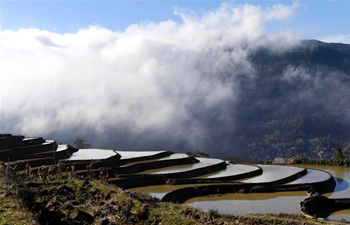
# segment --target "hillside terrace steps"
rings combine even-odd
[[[307,170],[304,168],[295,167],[278,165],[258,165],[262,168],[263,172],[260,176],[258,176],[251,178],[243,180],[240,182],[247,183],[258,183],[263,184],[261,183],[274,184],[282,184],[296,180],[296,179],[307,174]]]
[[[94,178],[98,180],[99,178],[100,172],[103,170],[105,170],[105,168],[101,167],[97,168],[91,170],[94,174]],[[77,175],[77,176],[81,176],[86,177],[88,174],[88,170],[78,170],[76,171]],[[116,177],[116,176],[114,172],[111,168],[108,168],[107,171],[108,171],[108,175],[109,179],[112,179]]]
[[[43,166],[48,167],[57,167],[58,161],[63,168],[75,167],[77,177],[87,177],[89,171],[97,180],[101,172],[108,171],[109,183],[128,189],[139,187],[164,187],[162,194],[158,194],[162,201],[172,201],[181,203],[191,198],[209,195],[220,195],[228,193],[263,193],[272,192],[309,190],[314,188],[323,193],[333,191],[336,184],[331,174],[315,170],[308,170],[299,167],[275,165],[261,165],[233,164],[220,159],[206,158],[196,158],[183,153],[174,153],[166,150],[156,151],[122,151],[110,149],[76,149],[68,145],[59,145],[54,141],[41,138],[28,138],[18,135],[0,134],[0,159],[7,165],[16,167],[18,172],[23,174],[27,163],[31,166],[33,173]],[[87,170],[87,165],[92,165],[91,169]],[[70,174],[63,169],[62,173]],[[168,188],[169,192],[163,192]]]
[[[56,149],[57,145],[55,141],[51,140],[45,140],[41,137],[37,138],[26,138],[20,135],[12,135],[6,134],[0,136],[0,160],[7,161],[11,161],[23,159],[27,159],[23,156],[26,154],[37,153],[44,151],[52,151]]]
[[[326,171],[319,170],[315,169],[307,169],[307,174],[291,182],[286,183],[282,185],[281,189],[285,186],[289,188],[304,186],[309,186],[312,188],[308,190],[307,189],[307,194],[309,191],[321,193],[330,193],[334,191],[336,184],[336,183],[332,174]]]
[[[5,134],[0,136],[0,158],[4,161],[8,161],[25,160],[35,158],[40,158],[53,157],[57,160],[65,158],[69,158],[77,150],[69,145],[64,145],[58,144],[53,140],[46,140],[41,137],[37,138],[30,138],[18,135],[17,136],[13,136],[9,134]],[[7,143],[11,143],[10,145]]]
[[[171,199],[171,192],[181,192],[182,189],[185,194],[190,189],[195,192],[186,197],[182,195],[182,198],[186,200],[190,198],[192,194],[196,197],[201,196],[206,196],[205,191],[207,191],[207,195],[227,193],[236,193],[239,189],[250,188],[257,184],[263,184],[259,180],[268,178],[269,176],[273,176],[264,183],[277,184],[290,180],[294,180],[301,176],[305,173],[304,168],[297,168],[283,167],[282,171],[280,167],[276,173],[281,173],[287,177],[273,177],[277,174],[273,174],[271,170],[275,168],[274,166],[266,165],[232,164],[229,163],[226,170],[223,170],[215,173],[211,173],[204,176],[181,179],[172,179],[168,181],[167,185],[174,185],[178,187],[176,188],[173,186],[168,193],[148,193],[152,195],[163,198],[165,195],[164,201],[167,201]],[[192,187],[187,187],[183,184],[196,184],[198,189],[203,189],[200,195],[194,194],[197,189]],[[234,168],[240,168],[240,172],[235,170]],[[242,176],[247,179],[239,180]],[[155,188],[156,191],[158,188]]]
[[[226,161],[227,165],[227,166],[226,170],[222,171],[215,172],[201,176],[200,176],[196,178],[205,179],[212,179],[210,180],[216,179],[229,178],[236,175],[252,172],[260,169],[262,174],[262,170],[260,166],[251,164],[241,164],[233,163]]]
[[[307,174],[306,174],[291,182],[286,183],[286,185],[299,184],[305,184],[314,183],[323,182],[331,178],[332,176],[331,174],[325,171],[318,170],[314,169],[307,169]]]
[[[303,182],[308,179],[303,177],[307,174],[307,170],[303,168],[299,168],[299,170],[292,169],[292,171],[288,171],[292,168],[289,166],[282,166],[283,170],[287,170],[288,172],[284,171],[283,177],[266,179],[267,180],[261,179],[265,176],[274,168],[269,165],[259,165],[262,166],[265,173],[260,176],[241,181],[240,183],[209,185],[202,185],[191,187],[180,188],[162,195],[162,201],[168,201],[182,203],[192,198],[219,194],[248,193],[263,193],[274,192],[307,191],[311,189],[317,190],[320,194],[333,192],[336,184],[334,179],[330,173],[324,172],[329,175],[327,179],[317,180],[314,182]],[[298,179],[302,179],[298,184]]]
[[[178,164],[172,167],[169,163],[167,167],[156,168],[131,175],[136,177],[143,176],[163,176],[169,178],[189,178],[204,175],[226,169],[227,164],[224,160],[216,159],[200,158],[196,158],[189,156],[180,160],[190,159],[192,163],[186,163]]]
[[[54,158],[57,160],[66,159],[71,157],[74,153],[78,151],[79,150],[69,145],[67,145],[59,144],[55,152],[54,153]]]
[[[70,163],[81,161],[91,162],[105,160],[110,158],[114,158],[114,159],[119,161],[119,160],[121,157],[115,150],[111,149],[80,149],[77,151],[68,158],[67,159],[63,159],[60,161],[65,162],[72,162]]]
[[[162,201],[178,201],[183,202],[191,198],[203,196],[216,194],[231,193],[243,192],[244,193],[251,190],[252,187],[258,185],[273,185],[282,184],[288,182],[293,181],[306,174],[307,170],[303,168],[293,167],[287,166],[265,165],[258,165],[262,170],[261,175],[256,176],[241,180],[235,184],[218,184],[214,187],[212,184],[207,186],[203,185],[196,187],[187,187],[182,189],[178,189],[168,193],[163,196]]]
[[[17,171],[21,172],[23,170],[24,172],[26,164],[28,164],[33,168],[37,167],[41,167],[43,165],[53,165],[57,162],[51,157],[47,157],[45,158],[29,159],[23,160],[19,160],[8,162],[11,166],[17,165]]]
[[[103,170],[105,170],[105,168],[101,167],[97,168],[93,168],[91,171],[94,175],[94,179],[99,179],[100,172]],[[80,170],[76,170],[76,177],[87,177],[88,173],[88,170],[84,169],[85,170],[81,169]],[[65,166],[63,164],[61,169],[60,167],[60,171],[61,175],[65,175],[67,177],[69,171],[70,173],[71,169],[70,167],[67,171],[67,167],[69,167],[70,166]],[[107,169],[109,178],[115,178],[115,175],[112,169]],[[32,173],[37,173],[38,171],[42,166],[35,166],[37,167],[32,167]],[[46,168],[54,167],[58,164],[48,164],[44,166],[48,167]],[[23,170],[19,171],[19,173],[23,173],[25,172],[24,168]]]
[[[168,193],[178,189],[191,187],[195,185],[198,186],[204,186],[213,185],[234,183],[239,182],[239,179],[248,178],[258,176],[263,172],[260,166],[249,164],[237,164],[226,162],[227,166],[226,169],[206,174],[205,175],[188,178],[168,179],[167,183],[162,185],[145,186],[138,188],[131,188],[131,190],[139,190],[147,193],[159,199],[161,199]]]
[[[75,148],[74,148],[69,145],[65,145],[59,144],[57,148],[58,149],[47,151],[30,153],[22,155],[21,158],[27,159],[44,158],[48,157],[52,157],[56,160],[68,159],[69,158],[76,152],[79,150]]]
[[[26,145],[6,150],[6,154],[5,152],[1,152],[0,154],[0,158],[5,161],[12,161],[24,159],[27,159],[28,155],[27,157],[26,155],[50,151],[54,152],[57,148],[57,145],[55,141],[51,140],[46,140],[45,142],[38,144],[36,144]]]
[[[147,186],[132,188],[127,189],[130,191],[138,191],[144,193],[146,193],[160,200],[167,194],[173,191],[180,189],[192,187],[208,186],[212,185],[216,187],[217,183],[200,183],[193,185],[192,183],[186,184],[170,184],[166,183],[168,184],[160,185]],[[221,183],[224,184],[229,184],[227,183]]]
[[[189,154],[181,153],[174,153],[170,151],[166,151],[167,153],[167,155],[162,155],[156,154],[157,158],[143,160],[133,161],[135,162],[131,162],[124,164],[125,163],[121,162],[122,165],[120,167],[132,166],[133,165],[137,164],[153,162],[160,161],[167,161],[180,159],[185,158],[190,158],[188,157],[195,158],[188,155]],[[122,155],[121,161],[123,161],[124,155]],[[133,154],[137,154],[139,152],[133,152]],[[197,161],[198,163],[198,160]]]
[[[25,138],[24,136],[18,135],[13,136],[11,135],[2,135],[0,138],[0,149],[5,150],[6,150],[23,147],[32,145],[36,145],[44,143],[45,141],[42,137],[36,138]]]
[[[173,152],[167,150],[155,151],[123,151],[117,150],[118,154],[122,155],[121,156],[120,161],[120,166],[127,164],[136,163],[143,161],[153,160],[158,159],[169,156],[173,154]]]
[[[325,218],[331,214],[340,210],[350,209],[350,199],[348,198],[329,198],[325,196],[314,196],[305,199],[300,203],[301,213],[305,216],[311,218]]]
[[[21,135],[2,134],[1,134],[0,135],[0,149],[5,150],[5,149],[9,149],[19,147],[24,145],[22,141],[25,137]]]
[[[92,163],[93,163],[95,167],[119,167],[121,155],[115,150],[111,149],[98,149],[94,148],[96,149],[78,149],[78,151],[74,152],[71,157],[64,159],[59,160],[61,161],[62,165],[68,166],[72,165],[76,166],[77,171],[78,170],[83,170],[87,167],[86,166]]]
[[[239,182],[242,180],[258,176],[259,176],[264,172],[260,166],[248,164],[234,164],[227,161],[227,166],[225,170],[223,170],[196,177],[191,178],[179,179],[173,179],[169,180],[169,184],[177,185],[182,184],[196,184],[217,183],[224,183]]]
[[[193,163],[185,164],[178,164],[175,166],[171,166],[159,168],[154,168],[151,170],[147,170],[141,173],[129,174],[119,174],[116,179],[109,180],[110,182],[123,188],[132,188],[145,186],[160,185],[167,184],[169,179],[189,178],[206,174],[226,169],[227,165],[225,161],[217,159],[198,158],[194,159],[194,158],[187,155],[184,159],[178,158],[173,160],[176,162],[180,159],[182,160],[191,160]],[[166,162],[166,160],[160,160],[156,162]],[[171,165],[168,162],[167,165]]]
[[[50,163],[52,164],[47,164],[39,166],[31,167],[31,174],[35,176],[39,176],[39,170],[44,168],[47,172],[47,178],[45,179],[49,180],[56,177],[67,179],[77,178],[78,179],[94,179],[98,180],[102,178],[100,178],[101,172],[106,173],[108,174],[108,178],[115,178],[115,174],[111,168],[97,167],[99,168],[93,168],[89,171],[86,169],[75,170],[74,174],[73,176],[72,168],[71,166],[61,165],[59,168],[56,163]],[[25,169],[26,164],[23,164],[23,165],[20,170],[17,171],[20,177],[23,177],[20,179],[29,179],[26,175],[26,167]],[[52,170],[52,172],[49,171]]]
[[[176,153],[172,153],[174,154],[160,158],[159,158],[152,160],[147,160],[138,162],[134,162],[126,164],[123,165],[117,168],[114,168],[115,173],[120,175],[118,176],[121,177],[127,177],[131,174],[135,176],[136,176],[140,174],[150,174],[146,171],[153,170],[165,169],[172,166],[185,166],[195,164],[199,162],[196,158],[186,155],[188,154]]]
[[[36,137],[38,138],[32,137],[26,137],[24,138],[23,138],[22,142],[25,146],[32,145],[37,145],[45,143],[48,140],[46,140],[41,137]]]

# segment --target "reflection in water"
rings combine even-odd
[[[195,186],[192,184],[186,184],[182,185],[162,185],[148,186],[140,187],[129,189],[129,191],[136,191],[140,192],[147,193],[152,196],[157,198],[160,199],[166,194],[172,191],[183,188],[191,187]],[[211,183],[207,184],[196,184],[196,186],[200,186],[217,185],[214,183]],[[224,184],[226,183],[221,183]]]
[[[325,171],[330,172],[333,176],[336,182],[336,187],[334,191],[334,192],[329,195],[327,195],[327,197],[334,198],[348,198],[350,195],[349,183],[350,181],[350,167],[343,167],[315,165],[303,165],[303,167],[307,168],[324,170]]]
[[[213,173],[211,173],[197,177],[200,178],[207,178],[212,179],[219,178],[228,177],[241,174],[247,173],[260,170],[259,169],[259,167],[254,165],[236,164],[229,164],[225,170],[218,171]]]
[[[337,211],[333,209],[327,209],[329,210],[325,210],[319,211],[316,215],[318,216],[316,217],[326,218],[332,220],[341,220],[350,221],[350,210],[343,210]]]
[[[327,180],[331,177],[330,176],[329,174],[325,172],[320,170],[308,169],[306,175],[301,177],[294,181],[287,184],[299,184],[306,183],[319,182]]]
[[[228,194],[211,196],[194,198],[187,201],[185,204],[205,210],[215,209],[222,213],[238,214],[261,213],[278,213],[282,212],[299,214],[300,212],[299,203],[307,197],[305,192],[281,192],[277,193],[272,193],[236,194]],[[306,168],[323,170],[331,173],[335,178],[337,185],[333,193],[324,194],[326,196],[332,198],[349,198],[350,194],[349,181],[350,183],[350,167],[340,167],[311,165],[300,165],[300,167]],[[194,185],[175,185],[173,186],[165,185],[156,186],[132,189],[152,194],[154,196],[161,197],[172,190]],[[350,222],[350,209],[348,210],[344,210],[333,213],[326,218],[333,220],[339,220],[343,219]],[[315,177],[315,175],[319,176],[320,174],[314,171],[309,174]]]
[[[342,184],[344,180],[340,178],[335,177],[333,178],[337,181],[335,182],[341,185]]]
[[[293,175],[299,173],[304,170],[304,168],[300,168],[288,166],[272,165],[258,165],[263,169],[263,173],[259,176],[252,178],[247,179],[241,182],[248,183],[252,183],[271,182],[276,181]]]
[[[343,210],[332,213],[331,215],[327,217],[327,219],[336,220],[344,220],[350,222],[350,209],[346,210]]]
[[[217,196],[206,197],[190,199],[186,204],[204,210],[216,209],[220,212],[225,213],[243,214],[254,213],[278,213],[282,212],[299,214],[300,212],[299,203],[307,197],[305,192],[288,192],[286,193],[271,193],[249,194],[232,194]],[[349,198],[350,194],[349,181],[350,183],[350,167],[344,167],[323,166],[315,165],[301,165],[300,167],[323,170],[331,173],[335,178],[337,185],[333,193],[326,194],[325,196],[332,198]],[[350,222],[350,210],[343,210],[332,213],[326,218],[333,220],[339,220],[343,219]]]
[[[350,196],[350,190],[349,186],[350,178],[350,167],[343,167],[327,166],[323,166],[321,167],[317,167],[323,170],[327,171],[333,174],[334,177],[336,182],[336,186],[335,191],[328,196],[326,197],[335,198],[349,198]],[[339,220],[343,219],[350,222],[350,210],[343,210],[331,214],[331,215],[326,218],[328,219],[335,220]]]
[[[105,159],[110,157],[117,156],[117,155],[114,150],[110,149],[80,149],[80,150],[74,153],[71,157],[67,159],[63,159],[62,161],[66,161],[83,160],[89,160],[93,159],[96,160],[101,159]],[[98,152],[98,154],[95,153]]]
[[[222,213],[235,214],[260,213],[277,213],[281,212],[292,213],[298,214],[300,211],[299,207],[299,203],[307,197],[305,192],[284,192],[280,193],[265,193],[243,194],[232,194],[199,198],[195,198],[191,199],[184,204],[201,209],[207,211],[211,209],[215,209]]]
[[[179,173],[197,169],[204,168],[210,166],[217,165],[224,162],[223,160],[210,158],[196,158],[201,161],[198,163],[182,165],[170,166],[171,167],[161,168],[149,170],[142,172],[144,174],[166,174]]]
[[[349,187],[349,185],[348,181],[345,180],[340,178],[334,177],[335,180],[337,185],[336,185],[335,189],[333,193],[336,192],[346,191]]]
[[[303,191],[298,191],[296,192],[288,192],[268,193],[256,193],[246,194],[242,193],[224,194],[208,196],[204,197],[199,197],[190,199],[185,203],[194,203],[201,200],[206,200],[211,199],[212,201],[233,200],[243,201],[248,200],[263,200],[272,199],[280,197],[293,197],[298,196],[303,198],[307,197],[305,192]]]

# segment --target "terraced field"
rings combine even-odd
[[[336,183],[332,175],[326,171],[282,165],[265,165],[235,164],[220,159],[206,158],[196,158],[183,153],[175,153],[168,151],[120,151],[112,149],[76,149],[68,145],[57,145],[55,141],[41,138],[28,138],[7,134],[0,134],[0,158],[3,162],[7,172],[18,179],[48,179],[58,176],[68,179],[99,179],[103,182],[116,185],[125,189],[135,190],[148,193],[163,201],[193,204],[200,202],[206,197],[208,202],[212,198],[220,198],[224,201],[240,201],[256,196],[257,200],[272,195],[279,197],[288,196],[290,192],[306,197],[306,193],[317,196],[327,193],[332,193],[336,187]],[[308,201],[300,208],[305,215],[309,215],[307,205],[312,205],[312,201]],[[296,204],[292,202],[283,202],[284,205]]]

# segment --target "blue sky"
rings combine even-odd
[[[1,30],[17,30],[21,28],[35,28],[47,30],[58,33],[73,33],[82,28],[86,28],[92,25],[97,25],[113,31],[124,31],[129,25],[144,23],[149,21],[154,22],[159,22],[168,20],[181,21],[180,17],[174,14],[174,6],[183,10],[194,11],[199,16],[205,12],[216,10],[222,2],[220,1],[1,1]],[[263,8],[278,4],[291,5],[296,4],[297,6],[294,11],[293,15],[283,22],[271,22],[266,24],[266,29],[272,31],[284,29],[289,29],[299,34],[301,38],[328,40],[338,39],[349,43],[350,28],[349,24],[350,18],[350,1],[346,0],[338,1],[337,0],[325,1],[231,1],[235,4],[246,4],[258,5]],[[331,37],[334,39],[326,39]]]
[[[350,43],[349,17],[350,1],[239,1],[231,2],[211,1],[42,1],[1,1],[0,62],[0,132],[36,136],[51,136],[63,141],[72,138],[85,137],[93,143],[124,143],[120,148],[136,148],[135,143],[127,140],[139,140],[139,146],[148,147],[142,144],[171,139],[195,145],[201,141],[197,137],[207,137],[211,131],[201,119],[220,109],[218,127],[235,128],[231,110],[239,106],[241,87],[235,81],[244,75],[248,79],[253,78],[257,71],[249,60],[249,54],[261,47],[281,53],[299,44],[300,39],[317,39],[332,42]],[[304,74],[300,68],[288,68],[281,77],[295,76],[296,71]],[[223,78],[228,74],[230,79]]]

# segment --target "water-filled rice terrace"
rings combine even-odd
[[[124,189],[146,192],[162,201],[181,203],[192,202],[199,198],[205,197],[218,196],[222,198],[226,196],[238,195],[243,198],[258,194],[284,193],[301,192],[305,193],[305,199],[300,204],[300,211],[305,215],[311,217],[325,217],[325,214],[317,213],[325,210],[334,211],[350,208],[350,201],[346,198],[331,199],[324,196],[324,194],[333,192],[336,186],[336,182],[331,173],[325,171],[287,165],[268,165],[236,164],[220,159],[195,157],[182,153],[174,153],[170,151],[122,151],[111,149],[76,149],[69,145],[59,144],[52,140],[46,140],[42,138],[28,138],[18,135],[0,134],[0,156],[6,172],[20,179],[28,179],[34,177],[41,179],[52,179],[58,175],[67,179],[101,179],[101,182],[116,185]],[[235,201],[233,197],[230,201]]]

